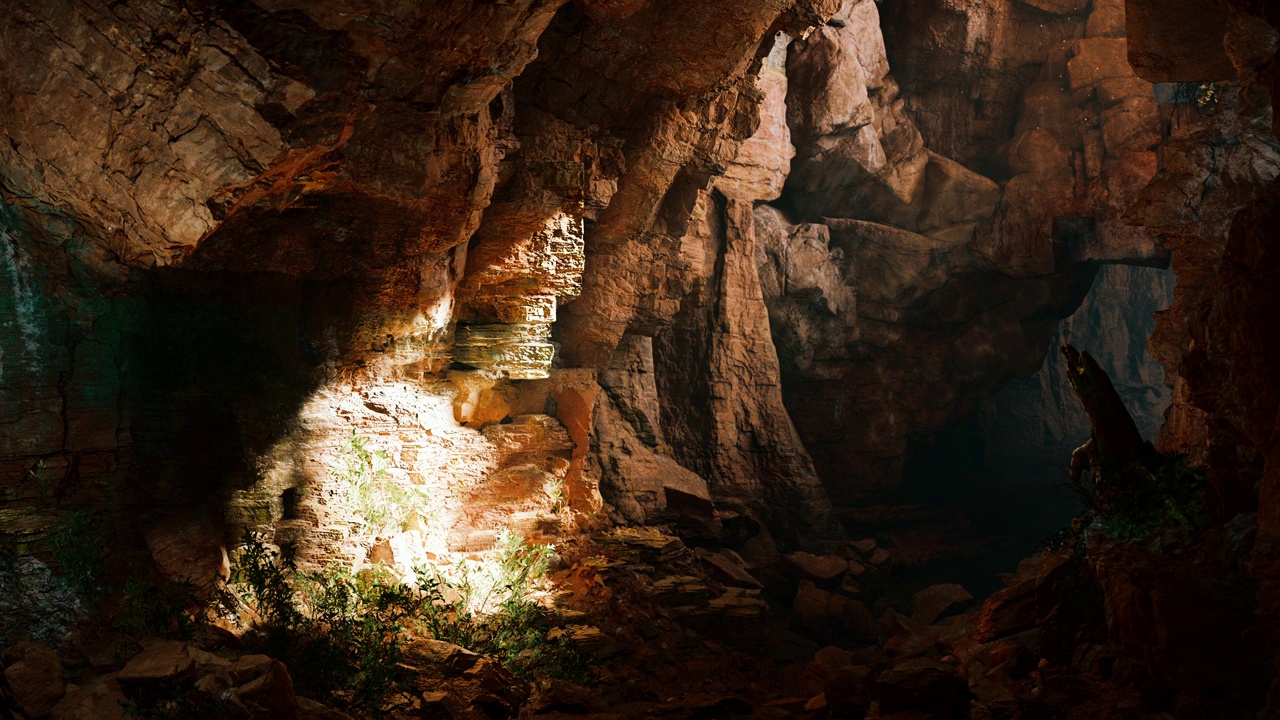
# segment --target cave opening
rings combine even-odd
[[[963,418],[954,421],[935,437],[912,444],[906,455],[903,486],[893,496],[879,500],[886,505],[923,505],[920,515],[933,521],[914,521],[915,525],[952,523],[955,530],[946,534],[942,557],[926,560],[909,574],[918,582],[929,579],[960,583],[982,597],[1002,587],[996,575],[1017,565],[1086,508],[1068,482],[1072,452],[1090,438],[1091,424],[1067,382],[1065,364],[1056,349],[1068,343],[1091,353],[1108,371],[1145,440],[1155,442],[1172,399],[1172,390],[1164,382],[1164,369],[1148,350],[1157,315],[1171,305],[1176,279],[1172,269],[1108,264],[1101,269],[1090,291],[1074,313],[1059,323],[1043,365],[1033,376],[1010,381]]]

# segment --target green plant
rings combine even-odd
[[[420,498],[422,492],[387,481],[386,465],[391,461],[386,451],[371,447],[370,440],[360,436],[354,432],[339,450],[337,458],[329,468],[331,475],[346,485],[348,510],[363,522],[373,535],[386,530],[399,531],[403,529],[410,513]]]
[[[315,573],[300,572],[290,550],[271,548],[261,536],[246,533],[237,552],[230,583],[220,602],[222,613],[250,627],[245,639],[251,648],[282,660],[291,667],[300,692],[326,700],[360,707],[377,716],[385,699],[404,685],[398,670],[400,644],[404,630],[403,618],[415,612],[408,592],[383,578],[367,578],[334,567]]]
[[[91,603],[101,595],[102,550],[105,546],[105,532],[101,522],[87,514],[83,509],[78,509],[62,518],[49,533],[48,538],[52,556],[69,588],[83,601]]]
[[[147,720],[230,720],[232,714],[226,702],[192,687],[189,682],[182,679],[172,679],[131,690],[130,697],[119,701],[122,715]]]
[[[527,544],[520,535],[505,530],[498,536],[498,557],[490,573],[483,573],[463,559],[448,576],[435,569],[418,568],[418,590],[424,597],[422,624],[433,637],[497,657],[518,677],[531,678],[541,675],[579,682],[585,681],[589,665],[587,660],[566,637],[552,635],[553,626],[549,612],[530,598],[536,582],[546,574],[554,550],[551,546]]]
[[[543,490],[548,499],[551,503],[553,510],[558,511],[563,507],[565,500],[565,487],[563,478],[557,477],[553,477],[544,484]]]
[[[1211,82],[1178,83],[1174,90],[1174,102],[1192,105],[1202,112],[1208,113],[1216,109],[1220,101],[1220,89],[1217,83]]]
[[[114,629],[135,644],[144,637],[156,637],[186,641],[191,640],[206,617],[205,608],[207,604],[201,601],[192,585],[167,580],[159,585],[131,576],[124,584],[120,614],[115,618]]]
[[[1110,475],[1094,490],[1087,489],[1082,483],[1071,487],[1085,502],[1087,509],[1067,527],[1045,541],[1044,546],[1048,550],[1077,549],[1082,545],[1086,529],[1095,527],[1111,537],[1145,536],[1159,530],[1194,532],[1204,529],[1209,524],[1204,509],[1204,476],[1186,464],[1185,457],[1161,455],[1146,462],[1134,463]]]
[[[586,677],[587,663],[566,638],[552,636],[549,613],[530,598],[536,582],[547,572],[552,547],[526,544],[518,534],[501,533],[497,561],[489,565],[461,561],[447,575],[436,569],[419,569],[417,587],[402,584],[380,566],[357,573],[333,565],[318,572],[300,571],[288,549],[275,550],[262,537],[247,532],[236,554],[229,590],[220,597],[220,612],[249,627],[244,640],[251,649],[282,659],[290,668],[301,693],[377,715],[387,698],[404,689],[408,683],[401,665],[403,642],[415,631],[499,658],[516,674],[527,678],[541,674],[580,680]]]

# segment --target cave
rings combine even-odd
[[[0,31],[0,720],[721,719],[780,720],[1255,719],[1280,718],[1280,292],[1270,273],[1280,265],[1280,5],[1264,0],[437,0],[12,0]]]

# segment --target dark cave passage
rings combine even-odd
[[[922,555],[918,565],[904,572],[904,582],[922,584],[938,582],[959,583],[981,598],[1003,586],[996,575],[1009,572],[1084,509],[1082,500],[1067,484],[1072,451],[1088,440],[1091,430],[1088,418],[1067,383],[1058,347],[1067,342],[1090,352],[1107,369],[1146,440],[1155,441],[1171,401],[1171,390],[1164,385],[1164,369],[1147,351],[1156,313],[1166,310],[1173,299],[1175,276],[1171,269],[1104,265],[1083,304],[1059,325],[1044,364],[1033,377],[1011,381],[966,417],[951,423],[935,439],[914,443],[907,453],[903,486],[893,495],[875,500],[893,520],[877,530]],[[875,522],[875,513],[861,511],[849,523],[855,535],[864,529],[863,522]],[[934,558],[928,558],[931,543],[941,544]]]

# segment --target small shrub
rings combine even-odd
[[[385,451],[372,447],[368,438],[361,437],[354,432],[340,449],[336,460],[329,468],[330,474],[345,486],[349,511],[364,523],[368,532],[376,535],[388,530],[395,532],[403,530],[410,514],[421,499],[420,492],[388,481],[385,467],[390,459]]]
[[[1201,473],[1185,465],[1185,458],[1162,457],[1150,464],[1132,464],[1111,478],[1099,492],[1097,504],[1097,516],[1105,533],[1114,537],[1147,535],[1156,530],[1167,529],[1190,532],[1202,529],[1208,525],[1204,509],[1204,479]]]
[[[550,637],[553,627],[549,611],[529,598],[536,582],[546,574],[553,551],[549,545],[527,545],[519,535],[505,531],[498,537],[499,553],[493,577],[484,577],[463,560],[450,578],[434,569],[418,569],[419,591],[424,597],[422,624],[433,637],[499,658],[516,675],[527,680],[542,675],[581,683],[585,681],[589,667],[587,659],[564,637]]]
[[[1217,83],[1209,82],[1192,82],[1188,83],[1178,83],[1174,89],[1174,102],[1192,106],[1202,113],[1211,113],[1216,110],[1220,102],[1220,89]]]
[[[197,690],[183,679],[164,681],[131,691],[131,696],[120,702],[122,715],[143,720],[229,720],[233,717],[229,706],[222,700]]]
[[[252,649],[279,658],[288,665],[301,693],[329,702],[363,709],[376,716],[387,699],[408,686],[401,666],[403,641],[414,631],[498,658],[519,676],[529,678],[540,674],[580,681],[586,677],[587,663],[565,638],[549,638],[552,627],[547,611],[529,598],[535,582],[546,573],[552,548],[525,544],[518,535],[503,533],[498,560],[490,573],[475,563],[461,562],[448,577],[436,570],[420,569],[418,587],[405,586],[380,567],[356,573],[333,565],[320,572],[300,572],[288,551],[275,551],[257,535],[246,534],[234,564],[230,591],[220,600],[223,614],[246,619],[252,631],[245,638]]]
[[[105,532],[101,522],[80,509],[65,516],[57,523],[48,536],[52,556],[67,586],[84,602],[91,603],[97,600],[101,594],[102,550],[105,546]]]
[[[1195,532],[1207,528],[1208,522],[1204,507],[1204,476],[1186,465],[1185,457],[1160,455],[1148,462],[1132,464],[1106,478],[1095,493],[1082,485],[1072,487],[1088,505],[1086,511],[1072,521],[1071,525],[1044,541],[1043,548],[1052,551],[1082,548],[1085,533],[1092,526],[1112,537],[1130,537],[1145,536],[1160,530]]]
[[[136,645],[139,640],[149,637],[188,641],[194,638],[197,630],[206,619],[206,603],[201,601],[192,585],[168,580],[159,585],[130,576],[123,588],[121,610],[114,623],[115,630]]]

